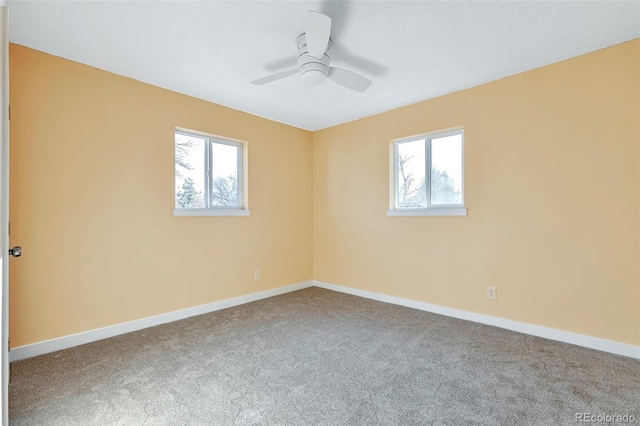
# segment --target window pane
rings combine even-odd
[[[431,159],[432,163],[431,178],[431,204],[462,204],[462,134],[438,138],[431,139]]]
[[[398,207],[426,207],[425,174],[425,139],[397,144],[397,183]]]
[[[175,186],[176,208],[204,208],[204,156],[205,139],[176,133],[175,138]]]
[[[231,145],[212,143],[211,150],[211,177],[212,181],[211,188],[211,206],[239,206],[238,198],[237,185],[239,147]]]

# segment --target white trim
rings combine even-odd
[[[207,313],[240,305],[306,288],[313,285],[311,281],[281,287],[219,301],[180,310],[118,324],[88,331],[14,348],[9,352],[10,362],[16,361],[68,348],[119,335]]]
[[[396,139],[390,140],[390,156],[389,171],[390,175],[389,184],[390,191],[389,196],[389,211],[403,209],[399,203],[398,158],[398,146],[405,143],[424,142],[425,162],[425,197],[426,205],[416,209],[429,209],[433,208],[456,209],[464,209],[464,127],[460,126],[454,128]],[[431,196],[432,160],[432,140],[459,135],[461,139],[461,198],[460,203],[450,204],[445,205],[441,204],[432,204]],[[466,209],[464,214],[460,213],[441,213],[405,214],[387,214],[390,216],[434,216],[457,215],[466,215]]]
[[[0,361],[0,424],[9,425],[9,382],[10,378],[9,361],[9,296],[10,292],[9,285],[9,191],[10,187],[9,182],[10,175],[9,170],[10,163],[9,158],[10,153],[9,92],[9,13],[7,2],[2,1],[0,5],[0,251],[1,304],[0,313],[1,324],[0,331]]]
[[[173,216],[251,216],[251,210],[227,209],[219,208],[221,209],[192,208],[194,209],[182,208],[175,208],[173,211]]]
[[[397,164],[398,160],[397,155],[397,144],[391,142],[389,146],[389,208],[394,209],[398,204],[398,175],[397,171],[398,167]]]
[[[313,285],[322,288],[388,303],[461,319],[489,325],[522,333],[567,343],[624,356],[640,359],[640,346],[622,343],[536,325],[466,311],[412,300],[339,285],[314,280]]]
[[[229,207],[230,210],[244,211],[248,210],[248,142],[231,138],[210,134],[203,132],[186,129],[187,128],[176,127],[174,131],[174,135],[180,135],[202,140],[204,144],[204,201],[205,209],[217,209],[226,207],[215,206],[211,206],[211,188],[213,176],[212,171],[212,161],[211,154],[213,144],[232,146],[237,149],[236,167],[237,189],[237,205]],[[207,213],[203,214],[185,213],[176,214],[174,209],[174,216],[249,216],[251,213]]]
[[[463,207],[447,208],[409,208],[387,209],[387,216],[467,216],[467,208]]]
[[[314,280],[232,298],[141,319],[40,342],[10,349],[9,358],[10,362],[16,361],[76,346],[111,337],[215,311],[232,307],[314,286],[326,289],[402,306],[497,327],[548,339],[572,344],[619,355],[640,359],[640,346],[632,345],[574,333],[550,328],[466,311],[353,288]]]

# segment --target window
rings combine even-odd
[[[391,145],[390,208],[387,212],[388,216],[450,215],[467,215],[467,210],[464,205],[463,129],[434,133],[393,141]]]
[[[248,216],[251,212],[247,209],[246,196],[246,145],[245,143],[191,131],[175,130],[175,203],[174,216]]]

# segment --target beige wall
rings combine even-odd
[[[311,133],[12,44],[10,48],[11,142],[11,244],[24,246],[24,256],[11,262],[10,328],[13,347],[312,279],[312,137]],[[250,217],[174,217],[174,153],[173,130],[178,126],[249,141],[249,197]],[[253,270],[262,269],[262,280],[253,280]]]
[[[324,281],[632,344],[640,344],[640,148],[640,44],[637,40],[495,82],[311,134],[307,132],[14,45],[10,48],[11,94],[11,244],[24,246],[24,256],[11,263],[11,334],[13,347],[315,278]],[[388,145],[390,139],[462,125],[465,129],[465,200],[470,214],[466,217],[388,217]],[[173,130],[176,125],[249,142],[249,201],[252,217],[173,217]],[[484,298],[487,284],[498,287],[498,301]],[[253,281],[253,269],[262,268],[262,280]]]
[[[314,133],[314,279],[637,345],[640,341],[639,210],[639,54],[640,44],[637,40],[446,96]],[[386,217],[388,205],[389,140],[456,126],[465,126],[465,199],[468,217]],[[485,286],[497,286],[498,300],[492,301],[485,298]]]

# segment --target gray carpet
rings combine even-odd
[[[610,414],[632,413],[640,423],[640,361],[486,326],[315,288],[308,289],[13,363],[10,390],[10,424],[19,425],[298,425],[521,424],[575,424],[575,413]]]

